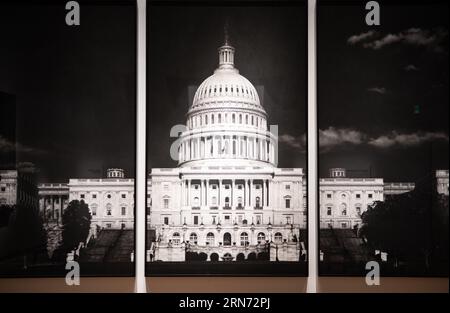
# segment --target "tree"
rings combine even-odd
[[[18,205],[12,206],[12,211],[7,233],[6,247],[4,247],[4,255],[11,257],[24,256],[24,268],[28,265],[27,256],[33,256],[32,264],[36,262],[38,256],[43,256],[47,260],[47,236],[41,219],[38,213],[38,208],[34,206],[20,204]]]
[[[398,259],[410,261],[422,258],[426,269],[431,267],[431,257],[434,253],[436,259],[442,257],[442,251],[448,251],[448,239],[442,237],[448,233],[448,196],[446,199],[437,193],[435,186],[430,180],[420,185],[410,192],[390,197],[383,202],[379,201],[374,203],[362,216],[363,225],[361,229],[361,235],[365,237],[372,248],[386,251],[394,260],[394,266],[398,265]],[[441,218],[447,212],[447,220]]]
[[[62,221],[62,243],[61,245],[64,252],[68,252],[78,247],[79,243],[85,241],[89,233],[91,221],[91,216],[88,205],[84,201],[72,200],[69,204],[63,214]]]
[[[2,205],[4,204],[0,205],[0,227],[4,227],[8,226],[10,219],[10,217],[13,211],[13,206],[9,205]]]

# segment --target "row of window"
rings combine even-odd
[[[362,194],[358,193],[354,195],[356,199],[361,199],[361,195]],[[331,193],[327,193],[326,196],[327,199],[332,199],[332,197],[333,197]],[[373,198],[373,194],[372,193],[368,193],[367,196],[370,200],[371,199]],[[347,195],[345,194],[341,194],[341,198],[344,199],[348,198],[347,197]]]
[[[248,225],[248,220],[244,218],[244,215],[237,215],[237,219],[235,222],[241,225]],[[255,220],[254,221],[256,225],[260,225],[263,223],[263,219],[262,215],[259,214],[254,216]],[[285,215],[284,217],[285,221],[283,221],[287,224],[292,224],[293,222],[293,216],[291,215]],[[193,223],[194,225],[198,225],[200,224],[200,216],[198,215],[193,215],[192,217]],[[218,224],[220,222],[217,216],[213,215],[212,217],[211,215],[211,224],[214,225]],[[223,216],[225,224],[230,224],[231,222],[231,216],[229,215],[225,215]],[[163,217],[163,222],[165,225],[169,225],[169,219],[168,215]],[[202,224],[204,220],[201,220]]]
[[[97,198],[97,194],[93,193],[91,196],[92,199],[96,199]],[[84,194],[80,194],[80,199],[86,199],[86,195]],[[121,194],[121,198],[124,199],[128,198],[127,197],[127,195],[125,194]],[[112,197],[112,195],[107,193],[106,198],[111,199]]]
[[[340,209],[340,214],[343,216],[347,216],[347,205],[345,204],[341,204]],[[329,217],[330,216],[332,215],[333,207],[332,205],[327,205],[326,208],[326,213]],[[361,214],[362,205],[361,204],[357,204],[355,207],[356,214],[359,215]]]
[[[111,204],[107,204],[105,208],[106,216],[112,216],[112,208]],[[98,207],[96,204],[92,204],[90,207],[92,216],[96,216]],[[127,207],[125,206],[121,206],[120,209],[121,216],[126,216],[127,214]]]
[[[241,246],[247,246],[250,244],[249,240],[249,236],[247,232],[242,232],[239,237]],[[206,235],[206,244],[212,246],[216,246],[216,239],[214,233],[210,232]],[[226,232],[223,236],[223,242],[219,242],[225,246],[229,246],[232,245],[232,238],[230,233]],[[181,244],[181,236],[179,232],[174,232],[171,239],[172,243],[177,244]],[[260,232],[257,236],[257,244],[261,244],[266,242],[266,233]],[[189,242],[197,245],[198,239],[198,235],[194,232],[189,235]],[[283,242],[283,236],[280,232],[276,232],[274,236],[274,242],[279,243]]]
[[[233,124],[249,125],[259,127],[266,127],[265,119],[261,117],[254,115],[244,114],[246,115],[233,113],[229,115],[226,113],[219,113],[215,114],[208,114],[198,115],[192,116],[188,121],[188,127],[193,128],[203,126],[210,124],[232,123]]]
[[[163,198],[163,206],[166,210],[170,208],[170,200],[168,197],[164,197],[166,198]],[[291,208],[291,200],[290,196],[286,196],[284,200],[285,200],[285,208],[287,209]],[[261,199],[259,196],[255,197],[255,207],[262,207],[261,204]],[[238,198],[237,196],[237,207],[243,207],[243,199],[240,195]],[[217,199],[216,195],[211,198],[211,206],[215,206],[218,205]],[[194,201],[193,206],[197,208],[200,204],[199,197],[194,197]],[[224,206],[226,207],[230,207],[230,199],[229,197],[225,197]]]
[[[163,206],[166,210],[170,208],[170,199],[168,198],[164,198],[163,201]],[[255,199],[255,207],[262,207],[261,203],[261,199],[258,195]],[[237,196],[237,207],[243,207],[243,198],[239,196],[238,198]],[[211,206],[217,206],[218,204],[217,198],[218,197],[214,196],[211,199]],[[197,208],[200,204],[200,202],[198,197],[194,197],[194,201],[193,206]],[[224,206],[226,207],[230,207],[230,199],[229,197],[225,197]],[[290,208],[290,199],[285,199],[286,203],[286,208]]]
[[[200,87],[201,88],[198,93],[198,100],[202,99],[206,97],[217,96],[230,96],[249,97],[256,101],[257,97],[256,91],[254,91],[246,86],[232,85],[231,86],[225,85],[224,86],[220,85],[210,86]]]

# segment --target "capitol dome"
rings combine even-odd
[[[218,49],[219,59],[219,64],[214,73],[202,82],[195,93],[192,104],[187,113],[186,131],[182,133],[179,151],[179,162],[180,166],[215,165],[222,165],[229,161],[237,162],[241,165],[250,166],[273,165],[275,156],[274,149],[275,140],[273,135],[267,131],[267,114],[262,106],[256,89],[248,79],[241,75],[234,65],[234,57],[235,49],[227,41]]]
[[[210,106],[212,107],[231,106],[252,108],[266,114],[260,103],[259,97],[256,89],[250,81],[240,74],[238,70],[234,67],[234,48],[227,44],[219,48],[219,67],[215,70],[213,74],[203,81],[196,91],[190,111],[194,111],[203,107]]]

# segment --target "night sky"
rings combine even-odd
[[[320,139],[320,175],[326,177],[329,167],[344,167],[351,170],[350,174],[359,175],[366,173],[393,181],[418,181],[436,168],[448,168],[448,124],[449,105],[448,22],[448,5],[410,6],[397,6],[381,4],[381,26],[366,26],[364,5],[323,5],[318,8],[318,97]]]
[[[178,164],[170,158],[169,149],[175,138],[169,138],[170,129],[177,124],[184,124],[187,111],[192,102],[193,94],[202,81],[211,75],[218,65],[218,55],[217,50],[224,42],[224,26],[228,25],[229,42],[235,49],[235,65],[241,74],[248,79],[257,88],[261,102],[267,113],[269,125],[278,125],[280,134],[288,133],[299,137],[306,132],[306,87],[307,83],[306,28],[306,6],[291,6],[267,7],[230,7],[150,7],[148,13],[148,95],[148,167],[173,167]],[[306,167],[304,151],[298,152],[283,144],[279,148],[279,167]]]
[[[39,172],[39,181],[63,181],[75,177],[99,177],[106,168],[112,166],[125,168],[128,176],[134,176],[135,142],[135,99],[136,25],[134,5],[91,5],[81,1],[81,26],[70,27],[65,24],[65,1],[60,4],[44,5],[0,5],[0,92],[16,95],[16,119],[8,126],[16,128],[17,163],[32,162]],[[0,153],[10,146],[9,138],[0,138]]]
[[[345,6],[323,5],[318,7],[318,90],[320,149],[320,175],[326,176],[329,167],[347,167],[355,175],[372,175],[395,181],[416,181],[435,168],[448,168],[448,7],[439,5],[398,7],[382,5],[381,26],[367,26],[364,21],[365,11],[362,5]],[[131,5],[82,5],[81,27],[69,27],[64,23],[65,12],[63,5],[10,6],[0,5],[0,92],[14,95],[16,99],[16,119],[10,123],[16,130],[16,149],[18,163],[31,162],[39,171],[40,181],[64,181],[72,177],[99,177],[110,166],[125,168],[128,177],[133,177],[135,154],[135,8]],[[236,48],[235,67],[257,87],[270,124],[279,126],[280,141],[279,150],[279,167],[306,167],[305,153],[306,149],[306,7],[159,7],[150,7],[148,14],[148,89],[148,167],[173,167],[177,164],[169,158],[169,148],[174,139],[168,136],[171,126],[183,123],[195,88],[215,70],[218,60],[217,49],[223,42],[225,21],[228,21],[230,42]],[[11,140],[0,133],[0,154],[11,149]]]

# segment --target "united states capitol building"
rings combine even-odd
[[[303,168],[277,168],[277,136],[270,131],[267,114],[261,103],[255,87],[234,66],[235,49],[226,42],[219,49],[219,65],[212,75],[205,79],[198,88],[187,114],[186,128],[180,135],[177,148],[178,164],[177,168],[153,168],[148,178],[147,191],[147,224],[156,234],[147,253],[151,260],[172,261],[186,261],[188,255],[206,255],[207,260],[222,261],[258,258],[274,261],[298,261],[306,252],[305,232],[307,220],[306,176]],[[64,209],[71,200],[83,200],[88,204],[91,211],[93,227],[115,229],[134,228],[134,179],[128,179],[122,169],[108,169],[106,178],[70,179],[68,183],[39,185],[40,209],[46,219],[60,221]],[[344,168],[331,168],[329,177],[320,179],[320,227],[351,228],[360,225],[362,213],[375,201],[382,201],[388,196],[414,190],[414,183],[385,183],[383,178],[349,178]],[[448,170],[446,180],[448,195]],[[445,176],[444,172],[439,172],[439,177]]]

